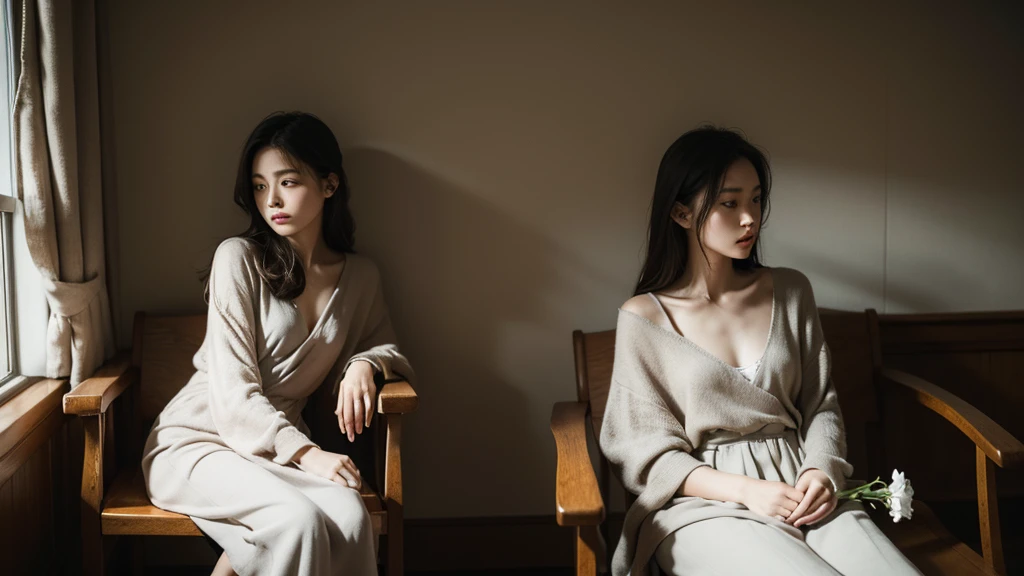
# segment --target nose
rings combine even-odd
[[[272,208],[281,207],[281,198],[279,194],[276,186],[270,186],[268,191],[267,200],[268,207]]]

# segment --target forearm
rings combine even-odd
[[[702,466],[693,470],[684,481],[678,492],[682,496],[688,496],[699,497],[711,500],[742,503],[744,490],[752,479],[746,476],[719,471],[709,466]]]

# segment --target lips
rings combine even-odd
[[[279,224],[287,221],[291,216],[285,213],[277,213],[271,216],[272,221]]]
[[[745,243],[754,239],[754,235],[752,234],[748,234],[736,242],[739,243]]]

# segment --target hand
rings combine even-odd
[[[359,490],[361,486],[361,474],[352,461],[348,456],[325,451],[315,446],[299,453],[294,461],[299,468],[304,471],[354,489]]]
[[[756,513],[783,521],[788,518],[804,498],[804,492],[784,482],[770,481],[752,478],[744,486],[741,493],[740,503]]]
[[[376,387],[373,379],[374,371],[373,365],[365,361],[355,361],[349,366],[343,379],[340,383],[337,408],[335,412],[338,417],[339,428],[348,438],[349,442],[354,442],[356,434],[361,434],[364,428],[370,425],[373,415],[373,403],[376,393]]]
[[[838,502],[832,488],[832,483],[826,474],[818,469],[809,469],[804,472],[797,481],[796,488],[804,493],[804,497],[799,506],[789,516],[786,521],[797,527],[814,524],[832,512],[836,507]]]

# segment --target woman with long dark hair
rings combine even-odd
[[[197,372],[157,417],[146,444],[142,463],[149,495],[156,506],[187,515],[224,550],[213,574],[307,575],[376,574],[375,544],[367,511],[359,494],[362,476],[349,456],[323,450],[309,438],[309,430],[300,416],[308,398],[325,380],[334,385],[339,426],[350,442],[370,424],[376,391],[375,374],[387,381],[414,376],[406,359],[398,352],[376,268],[370,260],[353,252],[353,221],[348,206],[349,193],[339,146],[329,127],[313,115],[301,113],[277,113],[263,120],[247,139],[239,164],[233,199],[252,219],[245,233],[222,242],[215,252],[207,280],[208,318],[205,340],[193,361]]]
[[[644,574],[653,560],[669,574],[919,574],[873,523],[859,503],[838,504],[836,495],[850,476],[841,412],[829,371],[829,357],[809,280],[797,270],[762,266],[759,253],[760,234],[768,213],[771,177],[767,156],[736,132],[706,126],[683,134],[665,153],[657,175],[645,260],[633,297],[620,307],[612,381],[600,436],[601,447],[625,487],[638,497],[627,513],[613,563],[613,576]]]

